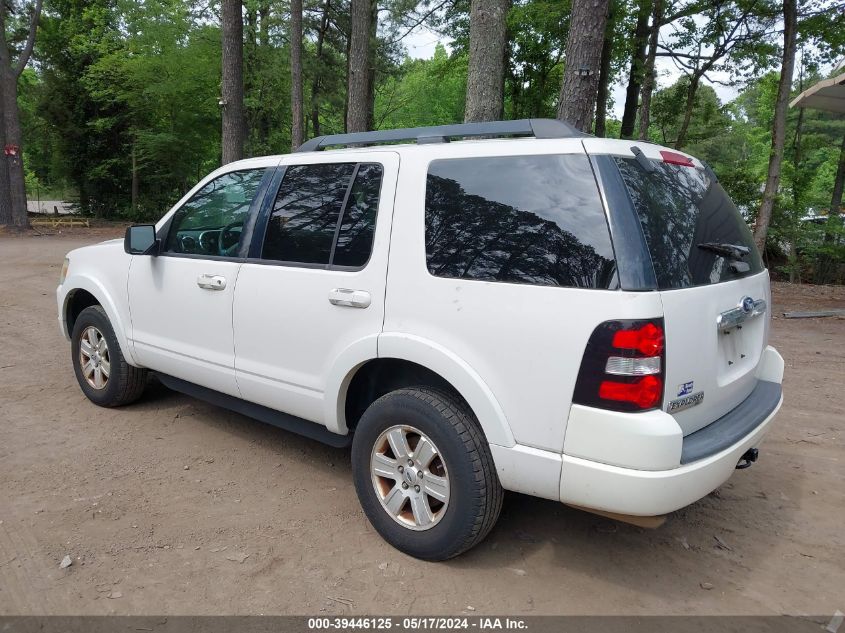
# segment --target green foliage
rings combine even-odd
[[[571,8],[571,0],[536,0],[529,2],[515,2],[509,12],[507,22],[509,53],[506,80],[506,111],[508,118],[554,117],[559,96],[563,70],[562,61],[569,29],[569,16]]]
[[[438,45],[432,60],[420,60],[406,59],[401,66],[397,75],[386,80],[377,90],[375,106],[375,121],[377,129],[434,125],[461,122],[463,117],[466,86],[467,58],[463,53],[449,56],[442,45]]]
[[[46,0],[33,63],[18,83],[28,189],[33,196],[72,198],[84,212],[105,217],[158,218],[198,180],[220,163],[220,56],[219,4],[190,0]],[[664,13],[676,17],[661,40],[660,56],[670,56],[685,76],[653,93],[649,140],[672,147],[681,136],[690,78],[699,78],[683,149],[707,162],[750,221],[754,219],[767,173],[778,81],[780,5],[772,0],[722,0],[713,3],[666,0]],[[455,123],[463,120],[468,52],[470,0],[383,0],[377,4],[379,28],[373,40],[374,126],[381,129]],[[841,225],[805,221],[807,214],[825,214],[830,202],[845,125],[843,117],[813,110],[789,110],[781,180],[767,250],[773,269],[800,279],[830,279],[844,256]],[[288,4],[265,0],[244,0],[246,155],[284,154],[290,148],[291,124]],[[504,111],[507,118],[556,116],[572,0],[513,0],[508,14]],[[304,83],[306,136],[341,132],[345,129],[346,58],[349,30],[349,0],[304,0]],[[823,78],[820,71],[845,54],[845,29],[841,29],[841,0],[799,0],[799,57],[795,93]],[[612,28],[611,80],[626,82],[631,62],[631,37],[641,0],[611,0]],[[403,38],[421,23],[449,39],[449,50],[439,44],[431,59],[411,59],[403,53]],[[25,0],[5,0],[9,9],[6,34],[15,57],[27,37]],[[709,82],[715,70],[739,88],[738,97],[723,104]],[[620,122],[608,119],[606,136],[618,137]],[[139,195],[133,202],[133,179]]]

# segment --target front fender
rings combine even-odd
[[[131,365],[140,366],[134,358],[133,349],[126,334],[130,321],[127,305],[122,311],[112,295],[100,281],[84,273],[76,273],[68,276],[62,285],[57,288],[57,303],[59,307],[59,317],[60,327],[66,339],[70,340],[70,334],[68,330],[66,318],[68,303],[74,292],[78,290],[84,290],[94,296],[105,312],[112,326],[119,345],[124,356]]]

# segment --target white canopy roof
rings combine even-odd
[[[845,113],[845,72],[833,78],[822,80],[803,92],[790,102],[790,106],[823,110],[840,113]]]

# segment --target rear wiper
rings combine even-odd
[[[702,249],[711,251],[731,259],[737,260],[741,260],[750,253],[750,248],[746,246],[727,243],[708,242],[698,244],[697,247]]]
[[[730,267],[733,272],[738,273],[744,273],[749,272],[750,268],[748,263],[742,261],[750,252],[750,248],[746,246],[727,243],[707,242],[696,245],[698,248],[716,253],[730,260],[731,260]]]

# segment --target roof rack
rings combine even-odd
[[[523,119],[517,120],[457,124],[427,127],[406,128],[321,136],[311,139],[298,148],[297,152],[319,151],[332,146],[356,146],[379,145],[393,142],[414,141],[419,144],[448,142],[452,138],[495,137],[524,136],[538,138],[567,138],[588,136],[569,123],[553,119]]]

